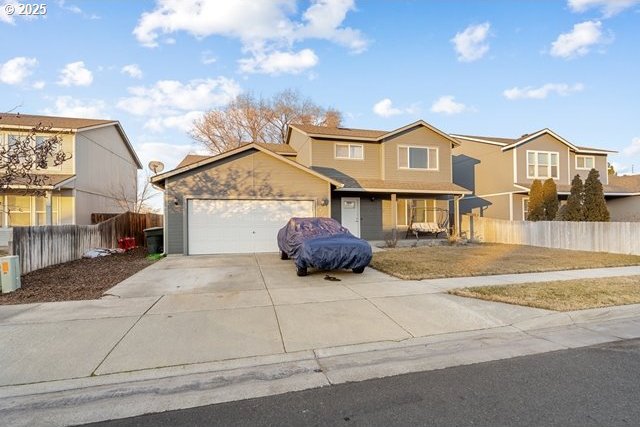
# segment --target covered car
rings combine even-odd
[[[352,269],[354,273],[362,273],[369,264],[372,258],[372,249],[368,242],[354,236],[336,220],[329,218],[291,218],[285,227],[278,231],[278,243],[282,259],[293,259],[297,268],[297,276],[306,276],[308,267],[312,267],[323,270]]]

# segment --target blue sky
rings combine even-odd
[[[640,0],[476,1],[358,1],[346,0],[202,1],[48,1],[46,17],[7,16],[4,1],[0,0],[0,112],[16,107],[23,113],[111,118],[120,120],[144,163],[159,158],[171,168],[186,154],[200,149],[187,134],[188,125],[205,110],[222,106],[236,94],[246,91],[267,96],[286,88],[295,88],[321,105],[335,107],[344,113],[346,126],[390,130],[421,118],[446,132],[511,137],[548,127],[576,144],[620,151],[612,159],[621,172],[640,171],[640,48]]]

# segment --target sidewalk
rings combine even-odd
[[[261,396],[339,383],[500,359],[640,337],[640,304],[561,313],[468,299],[443,294],[452,287],[640,274],[640,267],[618,268],[415,281],[376,281],[347,286],[356,297],[349,295],[347,300],[318,303],[300,303],[300,295],[336,296],[335,286],[310,287],[304,290],[288,290],[280,296],[284,305],[260,303],[259,311],[298,310],[307,313],[308,323],[295,325],[297,329],[313,328],[316,319],[308,314],[313,307],[373,303],[398,329],[386,340],[364,339],[358,344],[341,345],[340,340],[349,331],[339,332],[343,325],[358,321],[359,312],[352,317],[336,311],[332,321],[338,340],[331,346],[334,335],[324,337],[320,346],[310,346],[317,337],[292,340],[284,327],[278,340],[268,340],[258,353],[239,325],[253,321],[245,316],[247,308],[177,313],[174,300],[169,311],[153,314],[165,297],[129,298],[0,307],[0,384],[0,416],[10,425],[59,425],[95,421]],[[223,334],[214,342],[204,343],[208,328],[196,322],[213,317],[225,317],[240,335]],[[241,351],[235,354],[252,354],[244,357],[228,357],[229,353],[218,353],[221,343]],[[209,294],[176,295],[184,306],[186,297],[199,299],[214,298]],[[170,321],[180,318],[179,324],[196,331],[181,339],[182,329]],[[156,360],[148,361],[153,347],[166,351]],[[172,363],[194,353],[200,357],[185,363]],[[359,325],[365,333],[368,325]],[[257,317],[254,326],[263,320]]]

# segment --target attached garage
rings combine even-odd
[[[331,179],[280,154],[262,144],[249,144],[216,156],[193,156],[193,161],[179,165],[177,169],[152,177],[153,184],[164,190],[165,228],[165,251],[169,254],[183,254],[188,255],[230,253],[277,252],[277,232],[292,217],[329,217],[331,210],[331,190],[342,184]],[[278,146],[279,151],[283,149],[283,144],[268,144]]]
[[[278,248],[276,239],[278,230],[292,217],[309,217],[315,215],[314,202],[310,200],[303,201],[283,200],[222,200],[192,199],[187,201],[188,223],[188,253],[192,255],[201,254],[232,253],[277,252]]]

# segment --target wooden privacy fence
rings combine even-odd
[[[461,230],[468,237],[491,243],[518,244],[563,249],[640,255],[640,222],[579,222],[557,221],[516,221],[502,220],[463,215],[461,223]]]
[[[23,274],[45,267],[78,259],[88,250],[94,248],[116,248],[119,238],[127,236],[136,238],[136,244],[140,246],[145,245],[143,229],[162,225],[162,215],[152,214],[138,214],[127,212],[93,225],[73,225],[51,226],[19,227],[13,227],[13,254],[20,257],[21,270]]]

